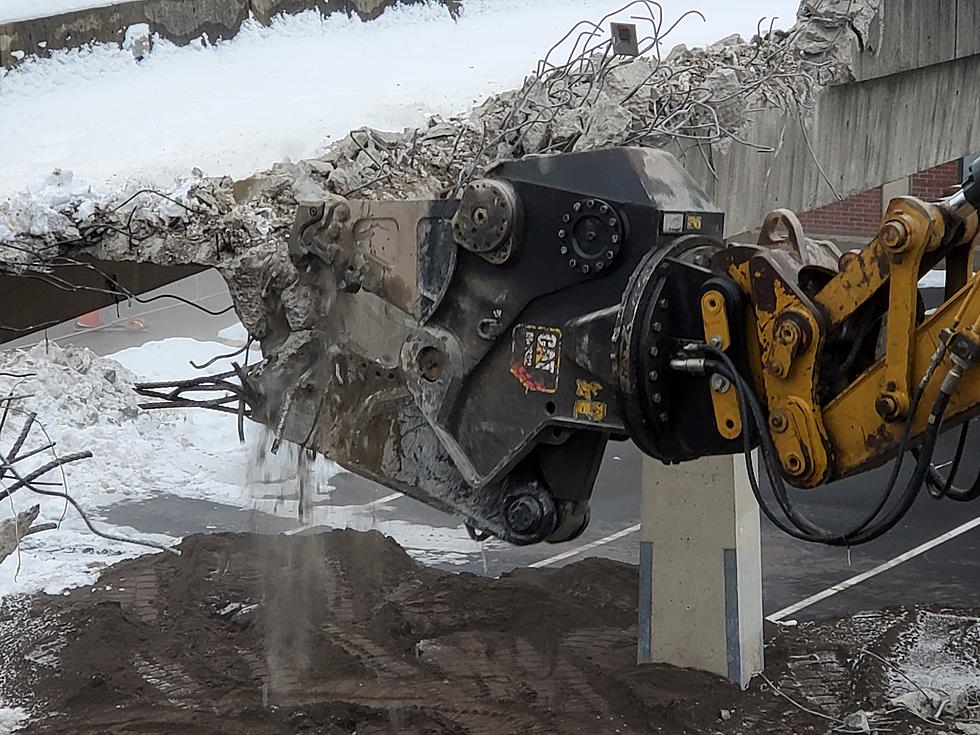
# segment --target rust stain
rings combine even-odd
[[[871,458],[886,454],[894,448],[895,438],[888,430],[885,425],[879,425],[873,432],[864,436],[864,442],[866,447],[870,452]]]

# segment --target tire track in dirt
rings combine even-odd
[[[185,538],[181,556],[157,555],[123,562],[106,570],[98,584],[60,596],[0,600],[0,700],[35,710],[27,734],[116,735],[296,735],[300,733],[339,735],[472,735],[657,732],[702,735],[825,732],[827,723],[794,707],[759,685],[745,693],[713,676],[659,665],[635,666],[635,568],[607,561],[583,561],[558,570],[521,570],[498,580],[417,566],[396,544],[376,533],[337,532],[289,537],[222,535]],[[770,631],[767,676],[789,696],[834,715],[846,714],[887,685],[889,672],[861,649],[914,664],[917,650],[958,633],[941,651],[968,664],[980,637],[980,621],[975,616],[901,611]],[[903,735],[914,731],[900,723],[893,732]]]

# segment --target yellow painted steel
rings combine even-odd
[[[701,306],[705,338],[709,344],[716,343],[722,349],[727,349],[731,343],[731,339],[724,298],[719,291],[709,291],[702,295]],[[742,431],[742,425],[735,386],[728,385],[723,391],[712,387],[711,395],[718,433],[727,439],[736,439]]]
[[[833,449],[836,477],[852,474],[878,466],[891,457],[899,445],[903,424],[884,421],[874,409],[875,395],[885,369],[885,359],[881,359],[825,407],[824,420]],[[941,334],[944,329],[961,330],[972,329],[980,316],[980,273],[952,299],[947,301],[915,331],[911,364],[912,373],[918,379],[925,374],[933,354],[941,341]],[[980,370],[967,370],[946,411],[944,424],[952,426],[980,411]],[[952,364],[946,356],[924,394],[918,410],[912,418],[911,436],[915,437],[926,430],[928,416],[943,376]]]
[[[891,201],[877,236],[865,250],[842,257],[840,272],[811,298],[801,292],[782,252],[757,249],[751,254],[745,251],[729,261],[727,271],[752,298],[755,325],[745,327],[756,349],[749,351],[750,364],[769,409],[769,428],[786,476],[798,487],[811,487],[883,464],[897,452],[914,388],[922,380],[938,347],[955,332],[980,345],[980,274],[972,275],[970,252],[980,241],[975,215],[959,234],[960,242],[944,242],[944,222],[939,208],[908,196]],[[816,398],[818,360],[824,336],[821,330],[839,327],[882,289],[887,287],[889,300],[883,357],[822,407]],[[948,277],[948,287],[963,286],[917,328],[918,281],[926,255],[931,253],[928,264],[945,255],[952,267]],[[980,412],[980,370],[967,370],[949,404],[944,423],[951,426]],[[953,363],[945,356],[911,420],[912,444],[926,430],[929,413],[944,375]]]
[[[828,442],[816,397],[817,359],[822,341],[819,324],[799,294],[763,259],[753,258],[750,269],[757,322],[757,337],[761,349],[763,378],[769,411],[769,428],[785,474],[799,487],[814,487],[824,482],[829,470]],[[796,325],[795,336],[785,334],[785,326]],[[803,340],[803,330],[811,336]]]

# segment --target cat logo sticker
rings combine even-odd
[[[512,355],[510,373],[519,379],[525,390],[550,394],[555,393],[558,387],[559,377],[562,332],[558,328],[520,324],[513,330]]]

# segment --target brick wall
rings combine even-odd
[[[961,183],[959,171],[959,161],[952,161],[913,175],[911,179],[911,194],[928,201],[938,199],[943,196],[943,190],[951,186]]]
[[[871,236],[877,231],[881,218],[881,187],[876,188],[853,196],[843,201],[830,204],[800,215],[801,221],[807,233],[831,235]]]
[[[882,213],[881,186],[840,201],[802,214],[800,218],[806,232],[816,235],[829,235],[863,237],[870,237],[875,234],[880,223]],[[911,194],[926,200],[940,198],[945,188],[959,183],[959,160],[946,163],[913,175],[910,182]]]

